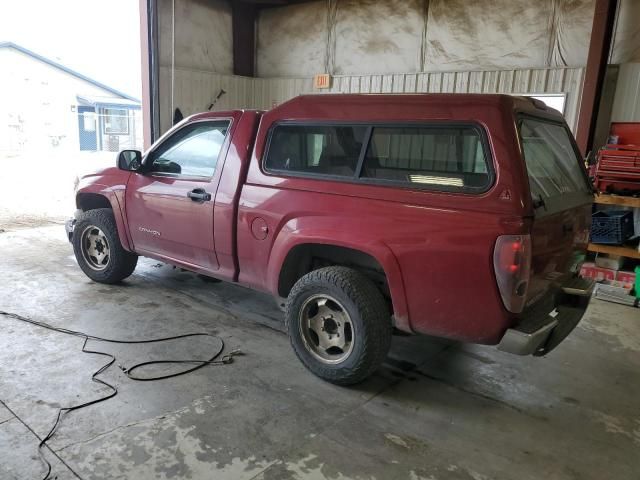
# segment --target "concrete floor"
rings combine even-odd
[[[115,366],[103,375],[121,389],[117,398],[67,415],[47,454],[59,479],[129,478],[134,479],[476,479],[638,479],[640,468],[640,313],[636,309],[594,301],[585,319],[564,344],[546,358],[521,358],[504,354],[491,347],[463,345],[428,338],[396,337],[388,362],[372,379],[354,389],[328,385],[307,372],[297,361],[282,330],[281,314],[270,298],[225,283],[212,283],[149,260],[142,260],[135,274],[121,287],[92,284],[77,267],[60,225],[0,233],[0,309],[100,336],[139,339],[205,330],[221,336],[230,348],[240,348],[246,354],[231,365],[207,367],[186,376],[157,382],[131,382]],[[0,317],[0,479],[38,479],[44,471],[37,454],[38,437],[50,429],[58,407],[83,402],[104,394],[104,388],[90,381],[90,374],[105,361],[101,357],[79,352],[83,341]],[[115,353],[121,366],[169,355],[169,348],[116,347],[92,341],[91,347]],[[205,355],[213,341],[176,341],[170,348],[172,357]]]

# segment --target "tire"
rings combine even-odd
[[[76,222],[72,239],[74,253],[78,264],[84,273],[91,279],[100,283],[111,284],[118,283],[132,274],[137,264],[138,256],[125,250],[120,243],[114,216],[112,210],[107,208],[101,208],[82,213]]]
[[[326,267],[311,272],[300,278],[289,293],[286,305],[286,325],[291,343],[296,354],[305,367],[320,378],[337,385],[353,385],[369,377],[383,362],[389,350],[392,336],[390,313],[382,295],[371,280],[355,270],[344,267]]]

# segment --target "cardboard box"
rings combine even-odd
[[[615,280],[606,280],[602,283],[598,285],[606,285],[617,288],[618,289],[625,292],[627,294],[629,294],[631,290],[632,284],[630,284],[622,282]]]
[[[598,254],[595,260],[596,266],[607,269],[616,270],[620,270],[626,258],[620,256],[614,255],[608,255]]]
[[[616,271],[612,269],[603,268],[596,266],[594,263],[588,262],[582,265],[580,272],[580,276],[586,278],[591,278],[597,281],[601,281],[605,280],[614,281],[616,277]]]
[[[615,281],[621,286],[626,289],[630,289],[634,286],[636,279],[636,274],[632,272],[624,271],[617,271]]]

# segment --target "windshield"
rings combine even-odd
[[[529,180],[532,197],[536,199],[545,199],[570,193],[591,191],[581,165],[582,161],[576,153],[569,131],[564,125],[543,120],[523,117],[520,122],[520,133]]]

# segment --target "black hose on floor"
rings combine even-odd
[[[87,334],[83,332],[58,327],[13,313],[0,310],[0,315],[24,322],[59,333],[84,338],[82,352],[109,357],[109,361],[92,374],[91,380],[109,388],[110,392],[105,396],[74,406],[60,408],[53,426],[44,438],[39,443],[38,450],[40,457],[45,464],[47,471],[42,480],[49,480],[52,469],[51,465],[42,452],[47,443],[54,435],[64,415],[70,412],[105,401],[117,395],[118,391],[115,386],[97,377],[115,363],[117,357],[108,353],[86,349],[89,340],[118,344],[145,344],[165,342],[180,339],[195,337],[210,337],[219,340],[220,344],[214,354],[208,360],[195,360],[189,359],[148,361],[135,364],[129,368],[120,367],[126,376],[132,380],[139,381],[153,381],[177,377],[194,371],[208,365],[219,365],[232,363],[235,355],[241,354],[240,350],[235,350],[219,358],[224,349],[224,341],[219,337],[206,333],[191,333],[155,339],[143,340],[124,340],[110,339]],[[132,375],[132,372],[142,367],[162,364],[188,364],[193,366],[184,370],[168,374],[145,377]]]

